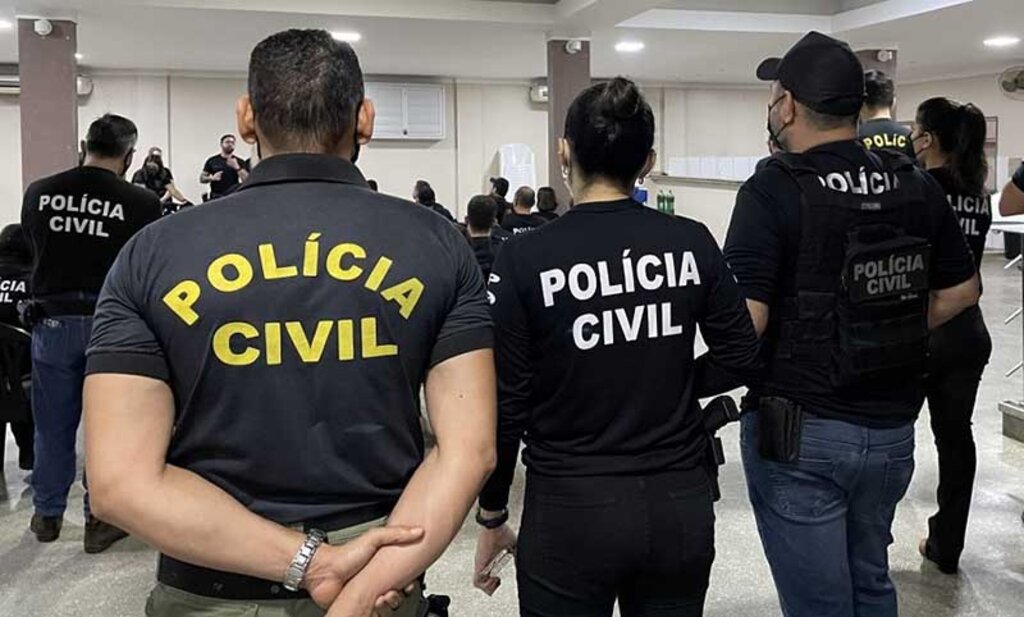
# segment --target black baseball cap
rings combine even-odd
[[[850,116],[860,112],[865,96],[865,82],[863,66],[848,44],[818,32],[812,31],[795,44],[782,58],[770,58],[763,61],[757,69],[757,77],[763,81],[779,81],[786,90],[790,91],[798,102],[820,113],[836,116]]]
[[[502,177],[491,177],[490,181],[493,187],[500,196],[506,196],[509,190],[509,181]]]

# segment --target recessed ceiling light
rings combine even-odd
[[[13,24],[11,21],[5,20],[0,20],[0,30],[9,30],[13,28]]]
[[[84,55],[80,53],[76,53],[75,56],[76,61],[80,61],[83,60],[84,56]]]
[[[1015,46],[1021,42],[1020,37],[1010,36],[997,36],[985,40],[984,45],[988,47],[999,48]]]
[[[335,40],[348,43],[355,43],[361,41],[362,37],[360,33],[352,31],[340,32],[342,31],[336,31],[331,33],[332,36]]]
[[[621,53],[637,53],[641,51],[645,48],[645,44],[643,42],[635,41],[623,41],[616,44],[615,49]]]

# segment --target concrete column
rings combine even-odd
[[[22,177],[25,186],[42,177],[73,167],[77,161],[77,100],[76,87],[77,69],[75,57],[77,46],[76,24],[70,21],[52,20],[52,33],[42,37],[34,31],[34,19],[18,19],[19,68],[21,88],[19,103],[21,121]]]
[[[549,106],[549,182],[557,194],[559,203],[567,206],[571,199],[568,190],[564,186],[558,154],[558,139],[564,136],[564,126],[569,107],[577,96],[591,84],[590,45],[589,41],[582,41],[579,51],[575,53],[568,53],[566,46],[567,40],[550,40],[548,44],[548,81],[550,101]]]

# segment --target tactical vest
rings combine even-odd
[[[777,154],[769,164],[780,166],[800,185],[802,198],[800,243],[798,249],[795,296],[783,298],[777,321],[774,351],[774,361],[827,366],[835,389],[900,387],[923,377],[927,351],[930,253],[929,240],[909,234],[907,229],[921,229],[921,216],[927,207],[923,185],[908,157],[884,152],[867,153],[889,177],[854,172],[852,180],[864,188],[862,194],[841,192],[826,187],[824,177],[797,155]],[[876,196],[869,187],[872,183],[889,189]]]

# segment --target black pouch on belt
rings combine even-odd
[[[803,418],[802,408],[791,400],[775,397],[762,397],[758,406],[759,426],[759,454],[764,459],[784,463],[796,462],[800,452]]]

